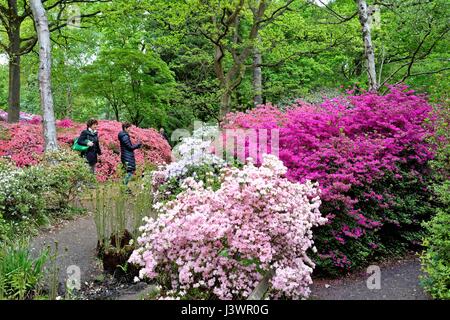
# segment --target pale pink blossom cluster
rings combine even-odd
[[[230,299],[242,299],[248,297],[266,273],[271,272],[269,296],[273,298],[289,298],[296,299],[308,296],[314,265],[305,253],[314,246],[312,238],[312,228],[326,222],[319,212],[320,200],[318,186],[308,181],[303,184],[291,182],[284,177],[287,169],[277,157],[270,155],[265,155],[261,167],[255,167],[250,160],[242,169],[234,168],[224,168],[221,175],[222,185],[216,192],[191,178],[185,179],[182,185],[183,190],[176,199],[156,206],[160,213],[157,219],[146,218],[138,244],[129,261],[142,267],[139,275],[140,279],[148,278],[171,277],[162,287],[169,292],[176,292],[178,297],[192,296],[193,292],[200,292],[209,298]]]
[[[193,131],[192,136],[184,137],[181,142],[175,146],[172,153],[176,161],[162,166],[153,172],[153,179],[152,184],[157,186],[173,178],[180,180],[182,180],[187,177],[189,169],[202,166],[208,166],[219,169],[225,166],[226,162],[211,152],[212,144],[212,138],[218,135],[218,128],[213,126],[203,126]]]

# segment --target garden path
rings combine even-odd
[[[38,252],[50,245],[53,253],[55,250],[55,241],[58,245],[56,264],[59,269],[59,281],[61,285],[64,284],[69,275],[73,272],[67,269],[70,266],[74,265],[79,267],[81,272],[80,277],[81,283],[92,281],[102,273],[100,262],[96,257],[97,235],[94,220],[92,214],[88,213],[88,215],[78,217],[74,220],[66,221],[61,224],[45,231],[31,241],[31,248],[32,252]]]
[[[416,256],[411,255],[400,259],[390,261],[381,265],[381,289],[368,290],[366,283],[368,276],[365,272],[355,273],[349,276],[333,280],[325,279],[315,279],[312,289],[311,299],[320,300],[342,300],[346,299],[353,300],[415,300],[430,299],[419,286],[420,262]],[[95,225],[92,214],[88,212],[88,215],[79,217],[71,221],[67,221],[62,224],[44,232],[33,240],[31,246],[33,251],[42,249],[49,244],[53,247],[54,242],[58,241],[59,255],[56,261],[59,271],[59,283],[64,283],[67,278],[67,266],[76,265],[80,267],[82,284],[91,286],[96,279],[101,278],[102,268],[99,261],[95,255],[97,240]],[[120,289],[109,297],[105,294],[105,298],[129,299],[138,299],[140,290],[145,291],[149,288],[135,287],[125,287],[120,293]]]
[[[360,272],[352,274],[346,277],[332,280],[322,279],[315,280],[312,286],[311,299],[320,300],[426,300],[431,299],[429,295],[425,293],[419,283],[419,276],[421,275],[420,262],[419,258],[415,255],[411,254],[400,259],[390,260],[386,263],[380,264],[380,289],[368,289],[367,280],[373,273]]]

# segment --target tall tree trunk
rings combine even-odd
[[[117,106],[114,107],[113,105],[113,107],[115,119],[118,122],[120,122],[119,109],[119,107]]]
[[[66,96],[67,100],[67,111],[65,112],[66,116],[67,117],[71,118],[72,117],[73,109],[73,100],[72,89],[70,85],[70,83],[67,88]]]
[[[254,100],[254,104],[255,106],[259,105],[263,103],[262,90],[263,92],[262,70],[261,66],[262,62],[262,55],[256,45],[254,49],[253,64],[253,82]]]
[[[375,62],[375,57],[373,45],[371,37],[371,33],[367,3],[365,0],[356,0],[358,8],[359,20],[361,25],[365,51],[365,55],[367,64],[367,69],[369,85],[369,90],[371,91],[378,90],[378,86],[376,73]]]
[[[21,61],[20,52],[20,21],[15,20],[15,21],[11,23],[9,33],[8,31],[9,45],[8,51],[9,59],[9,81],[8,114],[8,123],[15,123],[19,121],[20,113],[20,59]],[[15,9],[17,12],[17,5]]]
[[[40,62],[39,71],[39,85],[41,101],[41,106],[43,114],[44,137],[45,141],[45,151],[53,151],[58,149],[55,120],[53,105],[53,100],[51,88],[51,49],[50,34],[48,26],[48,21],[45,10],[42,4],[41,0],[30,0],[30,4],[33,14],[36,26],[40,50],[39,53]]]
[[[232,93],[230,90],[226,89],[224,89],[223,94],[222,92],[220,107],[221,105],[220,112],[220,119],[224,119],[227,114],[231,111],[231,97]]]

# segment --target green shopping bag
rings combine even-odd
[[[72,150],[82,152],[87,150],[88,148],[89,150],[89,146],[86,146],[80,145],[76,142],[78,142],[78,138],[74,140],[74,143],[72,147]]]

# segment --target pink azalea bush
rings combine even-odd
[[[172,201],[157,204],[160,214],[157,219],[145,218],[146,224],[141,228],[142,234],[138,239],[138,246],[128,261],[141,266],[140,278],[157,279],[163,290],[163,296],[211,299],[242,299],[247,297],[261,280],[264,274],[271,273],[269,295],[274,298],[284,297],[295,299],[308,296],[314,265],[305,252],[313,247],[312,228],[326,222],[319,212],[320,200],[317,185],[307,181],[303,184],[291,182],[283,177],[287,169],[278,158],[269,155],[264,157],[260,168],[248,163],[242,169],[234,168],[224,168],[221,175],[222,183],[219,189],[215,191],[192,178],[185,179],[183,183],[183,191]]]
[[[69,128],[74,126],[74,121],[70,119],[66,118],[66,119],[59,120],[58,119],[56,123],[57,127],[62,128]]]
[[[2,134],[0,138],[0,157],[10,157],[17,167],[23,167],[38,164],[44,149],[43,147],[44,143],[42,132],[42,125],[29,122],[22,122],[15,124],[8,124],[0,121],[1,132],[8,132]],[[102,150],[102,154],[99,158],[100,161],[97,166],[97,180],[102,181],[118,178],[120,174],[120,153],[119,142],[117,136],[121,129],[121,123],[114,121],[103,120],[99,122],[98,132]],[[134,141],[141,141],[143,144],[143,148],[135,152],[138,170],[143,171],[147,165],[156,165],[170,162],[171,158],[171,150],[169,145],[160,135],[155,129],[144,129],[133,127],[131,130],[131,136]],[[84,124],[76,123],[69,119],[65,119],[57,122],[58,136],[58,141],[60,146],[65,149],[70,149],[74,141],[85,128]]]
[[[433,204],[432,193],[428,188],[430,175],[429,162],[434,156],[434,148],[427,140],[433,133],[432,108],[423,97],[404,87],[393,87],[388,94],[365,93],[359,96],[349,95],[326,101],[319,105],[310,105],[299,101],[283,112],[270,105],[261,107],[247,112],[229,114],[224,124],[224,128],[279,129],[280,158],[288,168],[287,177],[292,181],[302,182],[309,180],[318,182],[322,191],[322,202],[321,211],[330,221],[316,233],[319,252],[319,265],[328,268],[348,269],[359,266],[378,253],[389,253],[412,244],[417,244],[420,239],[420,222],[430,216]]]

